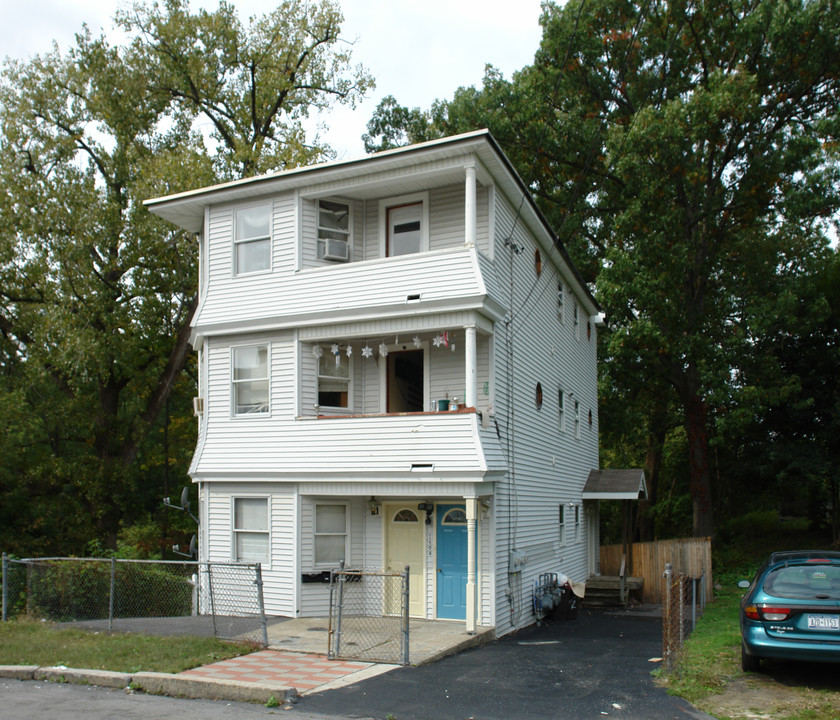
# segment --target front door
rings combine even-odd
[[[386,504],[384,508],[386,527],[385,558],[387,571],[403,572],[406,565],[409,566],[409,612],[410,616],[425,617],[424,550],[424,515],[409,504]],[[386,585],[385,610],[386,614],[399,614],[401,599],[398,582],[388,579]]]
[[[437,505],[437,617],[443,619],[466,619],[467,550],[467,527],[465,505]]]

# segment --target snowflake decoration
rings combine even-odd
[[[317,359],[321,358],[323,354],[323,350],[321,346],[319,345],[314,345],[312,349],[313,356]]]
[[[413,340],[413,344],[415,348],[419,348],[421,345],[421,340],[419,336],[414,336]]]
[[[339,344],[335,343],[334,342],[331,346],[331,352],[332,354],[337,356],[339,354],[340,350]]]
[[[379,345],[379,353],[382,358],[387,357],[389,353],[388,350],[387,346],[384,342]]]
[[[352,353],[352,347],[349,345],[348,345],[345,352],[347,357],[351,357]]]
[[[368,358],[372,357],[373,353],[373,349],[370,346],[366,345],[362,348],[362,355],[364,358]]]

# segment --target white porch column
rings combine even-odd
[[[477,499],[473,498],[465,498],[467,522],[467,548],[468,552],[467,567],[466,602],[466,631],[470,634],[475,634],[476,630],[477,600],[476,559],[476,533]]]
[[[466,174],[465,193],[465,246],[470,247],[474,247],[476,242],[476,227],[477,223],[476,214],[476,169],[474,165],[469,165],[465,167]]]
[[[477,403],[477,360],[476,337],[476,329],[474,326],[465,328],[465,397],[464,402],[467,407],[475,408]]]

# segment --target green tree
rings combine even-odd
[[[561,7],[546,3],[541,20],[544,35],[533,64],[506,82],[490,71],[481,90],[460,89],[450,103],[437,103],[425,115],[424,135],[488,125],[511,156],[587,279],[595,279],[609,327],[604,345],[607,362],[617,368],[639,365],[644,373],[618,373],[615,380],[628,383],[623,394],[633,396],[643,379],[672,394],[686,438],[695,535],[709,535],[714,527],[711,451],[719,414],[748,401],[749,392],[737,383],[738,368],[750,361],[773,313],[784,312],[778,293],[813,266],[809,260],[827,253],[827,225],[838,208],[837,138],[840,101],[840,12],[834,0],[723,0],[638,2],[633,0],[571,0]],[[381,108],[369,129],[387,142],[401,137],[393,128],[385,135],[375,120],[384,118]],[[403,129],[412,140],[418,115]]]
[[[374,83],[363,67],[351,67],[351,45],[338,37],[343,18],[337,4],[329,0],[314,3],[307,0],[285,0],[271,13],[251,20],[248,28],[243,27],[232,4],[222,1],[215,12],[190,12],[188,0],[165,0],[165,5],[136,3],[131,10],[118,15],[121,26],[136,37],[134,47],[143,60],[146,77],[152,79],[151,90],[172,102],[172,110],[190,120],[198,116],[210,123],[210,136],[215,143],[216,168],[221,177],[242,177],[311,163],[328,157],[332,151],[317,138],[309,143],[302,123],[312,111],[328,109],[334,102],[354,105]]]
[[[137,5],[123,26],[130,34],[126,44],[115,46],[84,31],[66,56],[55,51],[27,62],[7,61],[0,78],[0,295],[0,504],[6,521],[0,535],[6,549],[80,552],[93,537],[114,547],[120,527],[158,508],[168,478],[180,485],[194,441],[194,425],[177,422],[177,414],[188,413],[195,383],[184,371],[189,362],[188,327],[196,306],[196,241],[147,212],[141,202],[148,197],[186,190],[245,173],[303,162],[327,149],[320,145],[304,146],[300,121],[310,107],[326,107],[331,99],[352,100],[369,83],[363,70],[348,71],[346,51],[335,52],[340,15],[329,1],[320,6],[288,2],[244,30],[225,3],[214,13],[190,13],[186,0],[170,0],[164,8]],[[200,113],[219,119],[210,139],[201,134]],[[293,57],[298,73],[282,88],[279,79]],[[193,49],[175,57],[166,56],[166,45]],[[182,89],[193,81],[190,96]]]

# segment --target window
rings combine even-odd
[[[575,541],[578,542],[580,541],[581,533],[581,509],[580,505],[575,504],[574,507],[574,525]]]
[[[558,317],[560,322],[562,323],[564,319],[563,313],[564,303],[564,288],[562,280],[558,280],[558,292],[557,296],[558,304]]]
[[[327,200],[318,200],[317,215],[318,258],[335,261],[346,261],[350,259],[350,203]]]
[[[270,222],[271,206],[267,204],[237,210],[235,214],[234,257],[234,275],[242,275],[268,270],[271,266]]]
[[[416,513],[412,509],[403,508],[394,515],[393,522],[398,523],[418,523],[419,519]]]
[[[580,339],[579,307],[577,303],[573,301],[573,323],[575,339]]]
[[[445,525],[461,525],[466,524],[467,518],[465,510],[461,508],[453,508],[447,512],[441,522]]]
[[[575,438],[580,438],[581,423],[580,410],[580,403],[576,400],[574,403],[574,420]]]
[[[270,559],[269,546],[268,498],[233,498],[233,557],[235,561],[269,563]]]
[[[237,347],[232,349],[232,400],[234,415],[244,415],[268,413],[269,405],[268,346],[263,344],[258,346]]]
[[[535,269],[536,276],[540,277],[542,270],[542,260],[540,251],[536,248],[534,257]]]
[[[322,407],[350,408],[350,380],[351,374],[350,370],[352,358],[345,355],[344,348],[338,348],[338,355],[334,354],[331,347],[323,347],[322,352],[318,360],[318,405]]]
[[[422,234],[421,230],[422,212],[422,203],[416,203],[408,205],[388,208],[388,256],[396,256],[421,252]]]
[[[346,560],[347,536],[347,506],[343,504],[317,504],[315,510],[314,561],[317,566],[339,567],[340,562]]]
[[[381,245],[382,256],[392,257],[423,252],[429,250],[428,226],[428,193],[423,192],[384,200],[379,202]]]
[[[558,533],[559,541],[560,545],[565,545],[566,540],[565,523],[565,511],[566,509],[564,504],[560,503],[558,507]]]
[[[563,388],[560,388],[558,392],[559,425],[560,432],[565,432],[565,394]]]
[[[543,392],[542,387],[539,381],[536,386],[535,393],[535,401],[536,407],[539,411],[541,409],[543,402]]]

